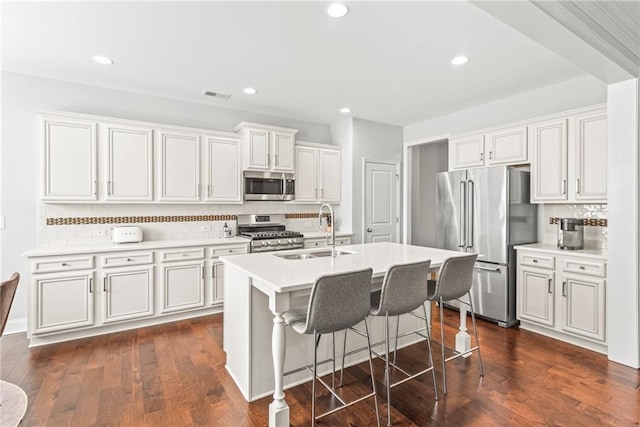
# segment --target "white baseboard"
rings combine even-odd
[[[27,332],[27,318],[8,320],[4,330],[3,335]]]

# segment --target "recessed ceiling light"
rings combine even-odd
[[[344,114],[347,114],[351,112],[351,109],[347,107],[344,107],[340,109],[340,112]]]
[[[252,95],[257,93],[257,90],[253,88],[249,87],[243,89],[243,92],[246,94]]]
[[[467,63],[469,60],[469,58],[465,56],[457,56],[450,62],[454,65],[461,65]]]
[[[348,12],[349,10],[347,6],[341,3],[332,3],[327,9],[327,13],[329,16],[337,18],[345,16]]]
[[[106,65],[110,65],[113,64],[114,61],[110,58],[105,56],[103,56],[97,55],[99,56],[94,56],[93,59],[96,62],[100,64]]]

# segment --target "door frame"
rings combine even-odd
[[[394,242],[398,243],[401,242],[400,227],[401,201],[400,193],[401,187],[401,161],[380,160],[369,158],[363,158],[362,161],[362,230],[361,228],[362,236],[362,243],[365,243],[366,238],[366,189],[366,167],[368,163],[376,163],[395,166],[396,170],[396,218],[398,218],[395,228],[396,237]]]
[[[411,209],[412,205],[411,201],[412,193],[412,148],[425,144],[438,143],[450,140],[452,136],[452,132],[432,137],[403,143],[403,163],[405,166],[403,169],[402,182],[404,183],[402,197],[402,206],[404,206],[402,221],[402,242],[406,244],[411,244]]]

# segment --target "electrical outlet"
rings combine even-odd
[[[102,236],[106,236],[106,231],[105,229],[101,229],[99,230],[94,230],[93,232],[93,236],[98,237]]]
[[[211,229],[211,225],[203,225],[200,227],[200,231],[203,232],[210,232],[212,228]]]

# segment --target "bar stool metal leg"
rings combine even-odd
[[[426,329],[427,337],[427,341],[429,352],[430,365],[432,368],[432,375],[434,387],[435,397],[435,401],[439,400],[437,384],[435,372],[435,368],[433,359],[431,341],[431,334],[429,328],[430,327],[426,309],[425,305],[422,306],[425,320]]]
[[[443,379],[443,394],[447,396],[447,387],[446,368],[446,364],[444,332],[444,317],[443,300],[444,299],[440,298],[439,303],[440,316],[441,342],[442,365],[443,369],[442,371]]]
[[[471,293],[469,291],[468,295],[470,306],[472,321],[478,354],[478,358],[480,375],[482,377],[484,376],[483,369],[480,347],[478,337],[476,321]]]
[[[365,329],[367,341],[367,347],[369,354],[369,361],[370,373],[374,398],[374,402],[376,414],[377,426],[380,427],[380,420],[378,402],[377,397],[377,393],[374,374],[373,365],[370,337],[369,332],[367,319],[364,320],[365,325]],[[346,330],[345,335],[346,337]]]
[[[317,350],[321,335],[314,333],[314,339],[315,343],[314,350],[313,371],[312,388],[312,423],[315,424],[316,418],[315,414],[316,396],[316,387],[317,365]]]
[[[390,354],[389,349],[389,343],[390,339],[389,332],[389,318],[388,314],[385,314],[385,352],[386,350],[385,359],[385,379],[386,387],[387,409],[387,426],[390,427],[392,426],[391,419],[391,407],[390,392],[391,388],[390,383],[390,371],[389,358]]]

